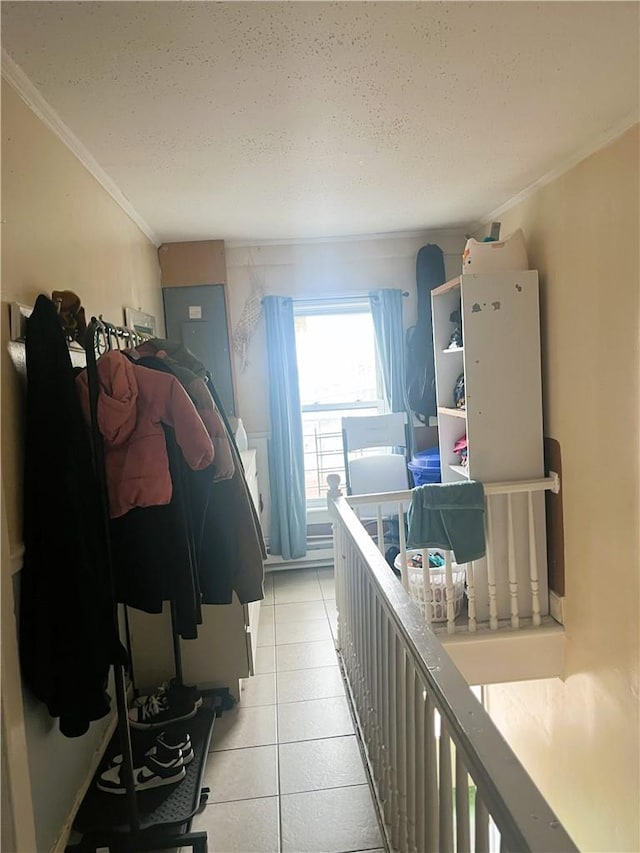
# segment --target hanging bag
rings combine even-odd
[[[411,409],[423,423],[428,424],[429,417],[436,415],[435,377],[431,307],[431,291],[445,282],[444,256],[440,247],[430,243],[419,250],[416,263],[417,311],[417,324],[407,330],[406,345],[407,398]]]

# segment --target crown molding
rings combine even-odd
[[[483,216],[469,228],[472,233],[485,226],[490,222],[499,220],[500,216],[528,198],[541,188],[552,182],[593,154],[611,144],[639,122],[638,112],[634,111],[608,129],[607,131],[599,135],[587,145],[582,147],[566,158],[550,171],[534,181],[506,202]]]
[[[336,236],[279,238],[269,239],[251,239],[225,240],[225,249],[248,248],[256,248],[286,245],[308,245],[332,243],[343,243],[390,239],[421,239],[434,236],[460,238],[469,230],[469,225],[462,225],[458,227],[438,227],[407,231],[380,232],[376,233]]]
[[[114,181],[104,170],[81,142],[46,100],[22,69],[10,56],[5,49],[2,49],[2,76],[16,91],[21,98],[34,113],[67,147],[113,199],[155,246],[159,246],[161,241],[150,226],[136,210]]]

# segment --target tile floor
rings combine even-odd
[[[193,829],[207,829],[210,853],[351,853],[365,851],[384,853],[384,847],[336,657],[333,640],[336,624],[335,596],[332,569],[279,572],[267,576],[265,599],[261,606],[256,675],[245,682],[240,704],[216,721],[204,783],[211,788],[208,806],[194,821]]]

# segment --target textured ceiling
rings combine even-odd
[[[379,3],[3,2],[2,45],[161,239],[249,239],[358,234],[466,225],[487,214],[638,110],[639,5],[635,2]]]

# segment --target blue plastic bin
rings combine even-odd
[[[417,486],[441,482],[441,469],[439,449],[437,446],[416,453],[407,465],[413,476],[415,485]]]

